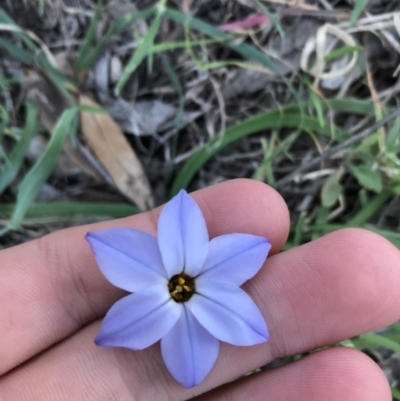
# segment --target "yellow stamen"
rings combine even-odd
[[[195,292],[195,287],[194,283],[193,278],[182,273],[181,275],[176,275],[171,278],[168,284],[168,289],[172,299],[173,299],[177,302],[185,302],[189,300]]]

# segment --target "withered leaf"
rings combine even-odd
[[[142,211],[154,207],[153,199],[149,183],[142,166],[138,158],[118,125],[109,114],[94,113],[85,111],[81,113],[81,129],[89,147],[111,176],[117,188],[126,196],[136,204]],[[84,105],[94,107],[100,107],[97,103],[82,93],[79,99],[80,105]]]
[[[32,101],[36,106],[39,112],[40,118],[47,131],[51,133],[64,110],[71,106],[52,82],[44,75],[33,71],[29,71],[26,83],[26,98]],[[58,165],[65,173],[72,174],[77,171],[82,171],[93,178],[98,181],[109,181],[109,178],[104,176],[104,172],[90,160],[77,139],[68,138],[65,142],[64,147],[65,156],[59,159]]]

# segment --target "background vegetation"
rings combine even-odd
[[[362,227],[378,232],[400,248],[400,140],[399,136],[400,6],[395,0],[233,0],[185,1],[3,0],[0,4],[0,185],[1,247],[17,244],[69,225],[129,215],[164,202],[181,188],[193,190],[235,177],[251,177],[265,182],[279,190],[289,205],[292,221],[291,233],[286,250],[343,227]],[[350,339],[341,345],[363,349],[382,366],[393,387],[393,395],[398,399],[400,325],[396,324],[386,330]]]

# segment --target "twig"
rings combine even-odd
[[[378,121],[370,127],[364,130],[341,143],[327,151],[320,156],[301,166],[294,171],[275,183],[273,186],[276,189],[280,189],[286,184],[293,180],[296,176],[313,167],[319,163],[329,158],[333,155],[366,138],[376,132],[380,128],[400,116],[400,108]]]

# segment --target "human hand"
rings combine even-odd
[[[126,294],[111,285],[101,274],[84,236],[88,231],[117,226],[133,227],[155,234],[159,209],[116,221],[68,229],[16,247],[0,252],[0,401],[64,401],[187,400],[199,395],[198,400],[216,401],[229,400],[315,400],[388,401],[392,399],[386,379],[374,362],[359,352],[343,348],[333,348],[314,353],[297,362],[222,386],[235,378],[276,358],[308,351],[387,325],[400,318],[400,252],[386,240],[370,232],[354,229],[341,230],[298,248],[270,257],[256,277],[243,286],[261,310],[268,324],[271,338],[268,343],[250,347],[234,347],[223,343],[216,364],[207,378],[197,387],[185,389],[172,378],[162,362],[158,344],[142,351],[96,347],[93,341],[99,329],[100,321],[112,304]],[[234,180],[193,193],[207,221],[210,237],[233,232],[250,233],[267,237],[274,246],[270,255],[276,254],[287,238],[289,223],[287,208],[280,196],[272,189],[258,182],[246,180]]]

